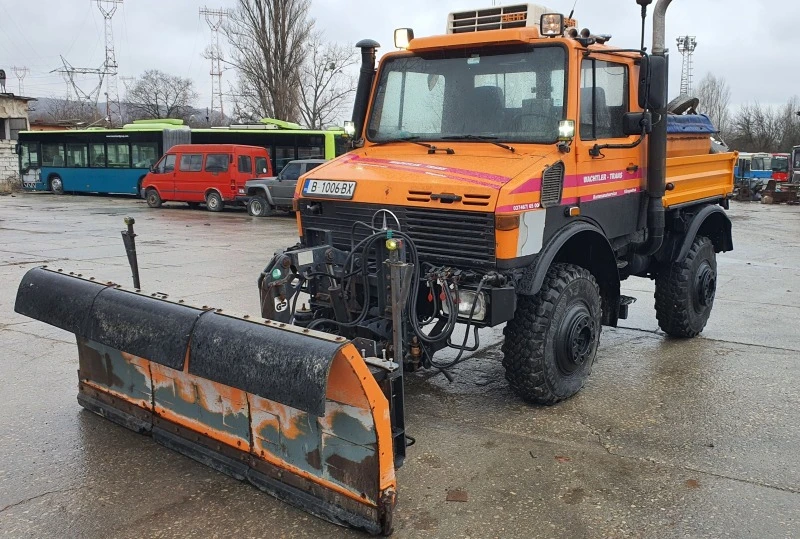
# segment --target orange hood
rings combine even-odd
[[[505,149],[488,144],[459,144],[439,143],[440,148],[447,146],[453,147],[456,154],[428,154],[425,147],[400,143],[389,146],[372,146],[353,151],[311,171],[304,179],[352,181],[358,182],[351,201],[378,204],[414,206],[444,205],[445,203],[431,200],[431,194],[449,194],[461,196],[460,200],[446,204],[449,209],[493,211],[507,195],[520,190],[527,182],[538,181],[544,165],[557,159],[542,160],[552,154],[559,155],[553,146],[539,146],[525,152],[512,153]],[[302,180],[298,185],[298,195],[302,187]]]

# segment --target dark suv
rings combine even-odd
[[[277,210],[292,211],[292,205],[296,184],[299,177],[327,161],[323,159],[290,160],[276,177],[253,179],[245,182],[246,196],[237,197],[237,199],[246,202],[248,213],[253,216],[270,216]]]

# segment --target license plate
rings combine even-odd
[[[306,179],[302,192],[304,196],[319,197],[324,197],[352,199],[356,185],[356,182],[348,181],[340,181],[322,180]]]

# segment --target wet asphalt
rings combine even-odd
[[[455,382],[424,372],[407,376],[408,432],[417,438],[404,467],[398,471],[399,501],[395,515],[396,537],[799,537],[800,526],[800,208],[732,202],[735,251],[719,256],[719,285],[713,314],[703,336],[686,342],[665,337],[658,329],[653,308],[653,284],[640,278],[627,281],[623,290],[639,299],[620,328],[605,328],[593,375],[581,394],[555,407],[526,406],[510,393],[502,374],[499,330],[484,331],[485,348],[454,369]],[[238,209],[216,214],[175,205],[154,211],[137,199],[21,193],[0,199],[0,535],[11,537],[334,537],[359,535],[330,525],[81,409],[77,403],[77,352],[73,335],[13,313],[16,286],[27,269],[41,264],[128,284],[130,273],[119,233],[124,215],[135,217],[143,288],[241,314],[259,312],[256,278],[275,250],[296,242],[296,222],[287,216],[257,219]],[[447,493],[456,490],[466,493],[466,502],[447,502]]]

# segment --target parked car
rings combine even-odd
[[[158,208],[166,201],[187,202],[192,208],[204,203],[209,211],[221,211],[226,204],[242,203],[236,200],[238,195],[245,192],[245,185],[248,180],[259,177],[272,177],[271,162],[267,150],[261,147],[253,146],[225,144],[189,144],[172,146],[145,177],[142,183],[144,197],[151,208]]]
[[[272,178],[263,178],[248,180],[245,185],[245,195],[237,198],[246,204],[250,215],[263,217],[271,215],[277,210],[292,211],[292,203],[298,178],[327,161],[323,159],[293,160],[287,163],[277,176]]]

